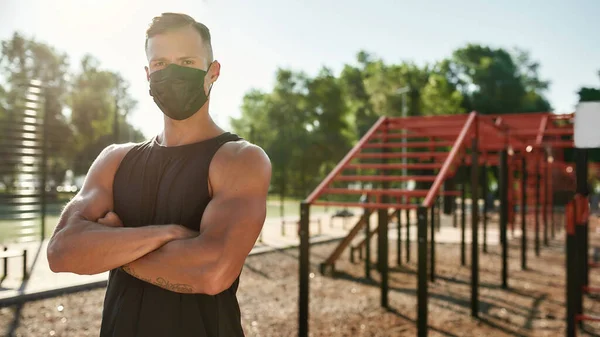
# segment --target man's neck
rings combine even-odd
[[[159,144],[163,146],[179,146],[198,142],[215,137],[224,132],[212,119],[207,112],[199,111],[196,114],[186,120],[182,121],[173,120],[165,116],[164,119],[164,127],[163,132],[159,135],[158,140]]]

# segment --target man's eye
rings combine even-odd
[[[192,60],[184,60],[183,63],[185,65],[193,65],[194,63],[194,61]]]
[[[165,62],[159,61],[160,62],[156,62],[155,65],[157,67],[161,67],[165,65]]]

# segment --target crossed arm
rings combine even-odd
[[[216,294],[228,288],[238,276],[246,257],[256,242],[266,215],[266,198],[271,175],[271,166],[268,158],[260,148],[249,145],[231,149],[214,158],[210,173],[213,197],[206,209],[201,222],[200,235],[177,224],[132,228],[122,227],[121,221],[107,220],[107,216],[113,208],[112,187],[116,171],[122,159],[131,147],[129,143],[122,146],[110,146],[102,152],[90,168],[81,191],[63,210],[55,231],[48,245],[47,255],[51,270],[55,272],[70,272],[78,274],[97,274],[119,267],[138,278],[175,292]]]
[[[257,147],[247,146],[231,153],[225,153],[220,160],[211,165],[211,182],[213,196],[204,213],[200,227],[200,235],[195,238],[171,241],[154,251],[134,261],[123,266],[123,270],[137,278],[174,292],[191,293],[217,294],[230,287],[239,274],[246,258],[254,245],[259,234],[266,216],[266,200],[271,174],[271,167],[267,156]]]
[[[156,226],[148,226],[137,228],[124,228],[113,222],[108,225],[102,224],[100,219],[106,216],[113,207],[112,187],[115,172],[122,159],[129,150],[132,144],[107,147],[92,164],[80,193],[66,206],[62,213],[58,224],[48,245],[47,256],[51,271],[57,272],[70,272],[78,274],[97,274],[113,269],[139,258],[173,240],[186,238],[198,235],[178,225]]]

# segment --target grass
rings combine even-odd
[[[34,220],[21,221],[17,220],[0,220],[0,244],[8,242],[38,240],[41,236],[41,217]],[[51,236],[58,221],[58,214],[46,216],[45,237],[48,238]]]

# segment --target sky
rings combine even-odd
[[[7,39],[16,31],[49,44],[69,55],[72,68],[76,70],[83,55],[89,53],[99,60],[103,68],[120,72],[131,85],[130,93],[139,103],[128,120],[150,137],[162,129],[162,114],[149,96],[144,67],[147,63],[144,48],[145,31],[152,18],[163,12],[183,12],[206,24],[211,31],[215,59],[221,63],[221,75],[211,93],[211,114],[217,123],[228,129],[230,118],[239,116],[242,97],[251,89],[271,90],[277,68],[284,67],[314,75],[325,65],[338,74],[344,64],[355,64],[357,51],[364,50],[388,62],[412,61],[420,65],[437,61],[450,56],[452,51],[470,42],[511,49],[517,47],[529,51],[532,58],[541,64],[540,77],[551,82],[550,90],[546,94],[555,111],[561,113],[573,111],[577,100],[576,93],[581,86],[600,87],[600,21],[597,16],[600,11],[600,0],[512,0],[494,1],[472,0],[436,1],[374,0],[366,1],[344,0],[115,0],[0,0],[0,39]]]

